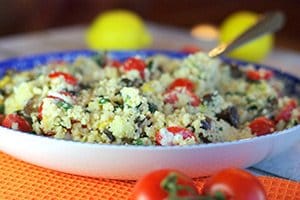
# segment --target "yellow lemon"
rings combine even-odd
[[[151,43],[152,39],[150,34],[147,30],[141,18],[133,12],[125,10],[112,10],[101,14],[93,21],[91,25],[88,29],[86,33],[86,41],[89,48],[96,49],[106,49],[110,50],[114,49],[119,50],[134,49],[138,49],[148,47]]]
[[[226,18],[221,25],[220,30],[220,42],[227,43],[233,40],[252,25],[256,23],[260,16],[255,13],[246,11],[242,11],[233,14]],[[273,37],[270,33],[257,38],[233,51],[229,55],[229,57],[251,61],[259,61],[266,57],[268,53],[269,53],[273,46]]]

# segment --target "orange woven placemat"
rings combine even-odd
[[[104,200],[109,199],[124,200],[129,199],[132,189],[135,183],[134,181],[123,181],[76,176],[38,167],[13,158],[12,157],[0,152],[0,199],[8,200],[13,199],[19,200],[26,199],[49,199],[53,200],[60,199],[69,199],[75,200],[79,199],[86,200],[95,200],[99,199]],[[300,199],[300,183],[275,178],[267,177],[259,177],[266,189],[269,200],[281,199],[290,200]],[[195,179],[195,182],[199,189],[203,186],[203,179]]]

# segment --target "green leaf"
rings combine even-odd
[[[136,145],[144,145],[143,141],[141,141],[143,140],[139,138],[135,140],[134,143]]]
[[[100,104],[104,104],[108,102],[110,102],[109,98],[108,98],[101,96],[100,96],[98,101]]]
[[[92,57],[92,59],[96,62],[99,67],[104,67],[104,66],[106,63],[106,53],[104,52],[99,52],[98,54]]]
[[[4,104],[0,104],[0,114],[4,114],[4,110],[5,110]]]
[[[74,106],[64,101],[58,101],[56,104],[59,108],[64,108],[62,109],[66,110],[70,109]]]

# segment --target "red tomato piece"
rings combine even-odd
[[[118,68],[122,65],[122,63],[116,60],[111,60],[110,62],[109,60],[109,65],[113,67]]]
[[[268,80],[274,76],[273,72],[269,70],[265,70],[263,77],[263,79]]]
[[[224,195],[225,199],[236,200],[267,200],[266,193],[263,186],[260,182],[255,176],[244,170],[240,169],[232,168],[228,168],[230,169],[225,169],[217,173],[208,179],[205,183],[202,190],[203,194],[208,195],[213,197],[216,196],[216,193],[220,193]]]
[[[132,197],[133,200],[161,200],[168,199],[168,197],[175,196],[179,199],[180,197],[184,198],[185,197],[194,197],[198,195],[198,191],[191,178],[181,172],[176,170],[166,169],[162,169],[151,172],[140,179],[138,181],[135,186],[133,190]],[[179,189],[179,187],[186,187],[189,189]],[[176,179],[171,179],[174,177]]]
[[[251,69],[246,72],[246,74],[247,78],[254,81],[263,80],[268,80],[273,77],[273,73],[272,71],[263,69],[264,70],[257,70]]]
[[[10,128],[25,132],[32,132],[32,127],[31,125],[26,119],[19,115],[15,113],[13,113],[6,115],[6,116],[2,122],[2,126],[9,128]]]
[[[173,136],[178,135],[176,134],[182,135],[182,137],[184,140],[190,138],[194,138],[195,141],[196,139],[195,134],[191,131],[188,129],[181,127],[176,126],[172,126],[165,129],[168,131],[168,132],[173,134]],[[161,132],[166,130],[164,129],[162,129],[156,133],[156,143],[160,145],[173,145],[173,139],[171,138],[165,138],[166,136]],[[164,144],[165,143],[167,144]]]
[[[186,78],[178,78],[174,80],[170,85],[167,90],[168,91],[172,90],[178,87],[186,88],[187,90],[192,92],[195,88],[195,86],[193,82]]]
[[[144,71],[146,67],[146,65],[144,61],[140,59],[132,57],[130,58],[129,58],[125,61],[123,65],[123,69],[126,71],[136,70],[139,71],[140,74],[143,79],[144,77]]]
[[[199,97],[194,93],[190,91],[185,89],[186,88],[179,88],[179,87],[172,90],[167,91],[164,96],[165,97],[164,100],[166,103],[174,104],[178,101],[178,97],[177,95],[181,93],[184,93],[188,95],[190,104],[195,107],[199,106],[201,102]]]
[[[57,93],[60,94],[66,97],[71,97],[71,100],[74,100],[74,96],[70,93],[66,91],[61,91]],[[43,103],[42,101],[38,108],[38,119],[42,120],[42,113],[43,107]],[[49,95],[45,97],[48,98],[55,99],[61,101],[65,101],[65,99],[61,97],[52,95]]]
[[[255,70],[248,70],[246,73],[247,78],[251,80],[257,81],[261,79],[259,72]]]
[[[70,74],[63,72],[61,72],[57,71],[59,72],[53,72],[49,74],[49,78],[54,78],[63,77],[66,82],[71,85],[76,85],[78,81],[75,77]]]
[[[188,129],[176,126],[171,126],[173,127],[168,127],[167,130],[175,135],[178,134],[182,135],[183,137],[183,139],[194,137],[195,137],[194,133]]]
[[[249,125],[249,129],[250,128],[252,133],[258,136],[269,134],[275,131],[275,125],[273,121],[267,118],[262,116],[262,117],[255,118]]]
[[[183,47],[182,48],[181,50],[183,53],[192,54],[202,51],[201,50],[198,46],[194,45],[187,45]]]
[[[1,125],[5,117],[5,115],[1,114],[0,115],[0,123]]]
[[[297,101],[295,99],[291,99],[279,112],[275,117],[275,121],[276,123],[280,121],[281,120],[285,120],[283,121],[288,122],[290,120],[292,113],[293,110],[297,108]]]
[[[62,101],[65,101],[70,103],[74,101],[75,100],[75,96],[70,93],[71,92],[63,91],[59,91],[58,93],[54,93],[50,95],[49,96],[48,94],[46,98],[50,98]]]
[[[194,93],[188,91],[188,94],[192,100],[191,101],[191,105],[195,107],[199,106],[201,102],[199,97]]]
[[[167,103],[171,104],[175,104],[178,100],[177,93],[175,90],[172,90],[170,91],[166,93],[165,93],[164,97],[164,101]]]

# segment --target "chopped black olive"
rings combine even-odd
[[[140,127],[146,119],[146,118],[141,119],[141,117],[139,116],[134,120],[134,124],[135,122],[139,128]]]
[[[122,138],[122,140],[123,140],[125,144],[132,144],[134,140],[135,139],[129,138]]]
[[[150,102],[146,103],[148,104],[148,108],[151,113],[153,113],[158,110],[158,107],[154,104]]]
[[[113,103],[114,107],[114,111],[115,110],[118,108],[123,109],[124,107],[123,103],[122,102],[114,101]]]
[[[241,78],[243,76],[243,72],[242,71],[238,66],[239,65],[233,64],[228,65],[230,66],[230,71],[231,77],[236,78]]]
[[[200,132],[199,137],[203,142],[204,143],[209,144],[207,143],[212,143],[208,138],[203,135],[203,133],[201,133]]]
[[[153,124],[151,121],[147,126],[147,127],[151,127]]]
[[[18,110],[17,112],[16,110],[16,114],[23,117],[23,118],[31,124],[33,123],[32,120],[33,119],[29,116],[31,115],[29,115],[22,110]]]
[[[120,83],[122,86],[131,87],[133,86],[133,81],[127,78],[122,78],[120,82]]]
[[[141,131],[140,138],[148,137],[146,133],[143,131],[142,133]]]
[[[235,127],[238,127],[239,121],[239,117],[237,109],[235,106],[230,106],[228,107],[224,110],[223,110],[215,116],[219,119],[222,119],[230,124]]]
[[[278,99],[275,97],[271,97],[271,96],[267,98],[267,109],[272,109],[277,107],[278,105]]]
[[[188,129],[193,132],[195,132],[195,128],[191,125],[188,125],[187,128]]]
[[[199,127],[205,130],[210,130],[211,128],[211,122],[212,120],[208,117],[206,117],[206,119],[201,121],[201,126]]]
[[[87,89],[91,89],[91,85],[89,84],[79,83],[79,88],[84,90]]]
[[[25,106],[24,107],[23,112],[22,110],[23,115],[27,115],[29,118],[31,114],[32,113],[37,111],[37,107],[34,105],[38,104],[38,98],[34,97],[30,99],[29,99]]]
[[[92,57],[92,59],[96,62],[99,67],[104,67],[106,63],[107,59],[106,58],[106,53],[98,53],[98,54]]]
[[[121,95],[121,93],[122,92],[118,91],[113,95],[116,96]]]
[[[213,100],[213,96],[216,96],[212,93],[207,93],[209,94],[206,94],[202,97],[203,101],[207,102],[211,102]]]
[[[78,93],[75,91],[71,90],[67,90],[67,92],[71,94],[73,96],[74,96]]]
[[[6,91],[4,89],[0,89],[0,95],[5,96],[6,95]]]
[[[139,87],[143,84],[142,80],[138,79],[131,80],[127,78],[122,78],[120,82],[120,84],[124,87]]]
[[[142,102],[135,107],[138,109],[142,106]]]
[[[111,142],[115,141],[116,138],[115,137],[112,133],[112,132],[107,129],[104,129],[103,132],[110,140]]]
[[[258,106],[254,104],[255,105],[250,105],[247,109],[248,111],[257,110],[258,108]]]

